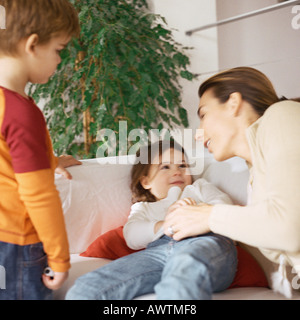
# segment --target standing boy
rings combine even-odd
[[[67,0],[0,0],[0,6],[5,7],[6,29],[0,30],[0,265],[6,270],[5,290],[0,290],[0,299],[44,299],[51,298],[51,289],[58,289],[67,277],[69,266],[69,249],[60,199],[54,183],[54,172],[59,163],[58,158],[54,157],[50,138],[43,115],[32,99],[24,93],[27,82],[45,84],[53,74],[61,60],[59,54],[73,36],[79,33],[78,17],[75,10]],[[55,272],[52,278],[42,275],[47,264]],[[78,164],[75,160],[62,158],[62,160],[69,160],[71,164]]]

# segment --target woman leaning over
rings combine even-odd
[[[279,99],[269,79],[262,73],[254,69],[246,67],[239,67],[217,74],[203,83],[199,90],[200,103],[198,113],[200,120],[200,128],[204,130],[204,141],[205,145],[217,161],[223,161],[235,156],[245,159],[249,167],[250,173],[248,200],[247,206],[225,205],[209,205],[181,207],[169,213],[164,226],[165,233],[169,236],[168,229],[171,225],[174,232],[173,238],[177,240],[211,231],[231,238],[235,240],[257,248],[272,262],[293,267],[296,274],[300,275],[300,203],[299,199],[300,191],[300,103],[291,100]]]

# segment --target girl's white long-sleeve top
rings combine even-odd
[[[187,198],[191,198],[195,200],[197,204],[202,202],[213,205],[220,204],[232,204],[232,202],[228,195],[219,190],[217,187],[203,179],[198,179],[193,184],[186,187],[183,191],[178,187],[172,187],[169,191],[167,198],[156,202],[140,202],[136,203],[131,207],[131,211],[128,220],[123,229],[124,237],[128,246],[132,249],[137,250],[145,248],[151,242],[159,238],[164,234],[162,228],[156,233],[154,233],[154,227],[157,222],[164,220],[168,209],[173,203],[180,199]]]

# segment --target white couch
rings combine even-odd
[[[84,161],[82,166],[68,168],[73,176],[71,181],[65,179],[60,176],[56,175],[56,184],[61,196],[69,240],[72,266],[68,279],[62,288],[55,292],[54,299],[64,299],[66,292],[80,275],[96,269],[110,262],[110,260],[98,258],[88,258],[79,256],[98,236],[125,223],[130,210],[131,198],[129,187],[132,164],[119,164],[128,162],[128,157],[118,157],[114,158]],[[244,161],[237,157],[221,163],[214,161],[210,155],[205,154],[205,162],[202,177],[213,183],[231,197],[234,203],[244,205],[246,201],[246,194],[248,175],[248,170]],[[278,294],[267,288],[234,288],[214,295],[212,299],[239,300],[268,300],[285,299],[282,295]],[[271,273],[271,264],[258,253],[256,249],[250,247],[250,250],[268,275]],[[156,295],[152,294],[137,299],[154,300]],[[300,299],[300,293],[293,294],[293,299]],[[195,173],[199,174],[199,170]]]

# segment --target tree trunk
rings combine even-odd
[[[83,114],[83,118],[84,134],[84,138],[85,154],[88,155],[90,151],[90,149],[92,142],[92,138],[90,134],[90,127],[91,119],[90,108],[88,108]]]

